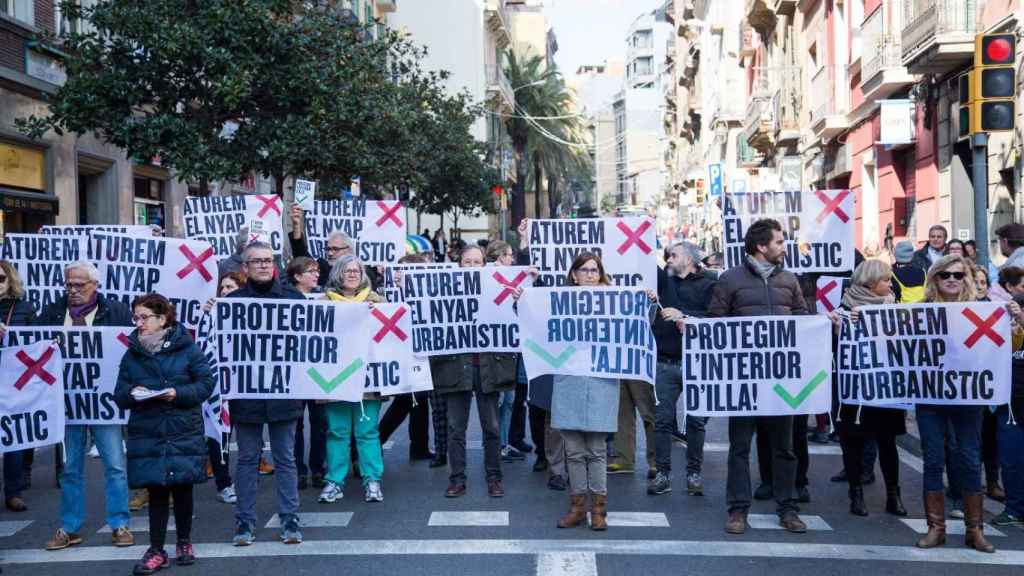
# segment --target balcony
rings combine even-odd
[[[381,13],[394,13],[397,9],[397,0],[376,0],[376,4],[378,9]]]
[[[775,146],[775,125],[773,95],[769,86],[767,76],[759,74],[755,78],[743,125],[743,140],[751,146],[764,153],[768,152]]]
[[[776,139],[779,143],[794,142],[798,141],[801,135],[800,116],[800,111],[803,95],[801,80],[802,68],[797,66],[775,68],[772,76],[777,80],[773,85],[779,86],[774,98],[776,126]]]
[[[895,33],[899,20],[901,0],[889,0],[867,18],[861,26],[863,42],[863,54],[861,72],[861,87],[864,97],[863,107],[873,106],[877,100],[883,99],[913,83],[915,77],[908,73],[903,65],[901,36]]]
[[[764,162],[765,156],[749,145],[746,141],[740,140],[737,147],[737,160],[740,167],[745,168],[752,168],[760,166]]]
[[[904,0],[901,39],[902,62],[912,74],[938,73],[945,73],[970,61],[973,55],[977,0]]]
[[[772,0],[772,7],[776,14],[790,16],[794,14],[799,0]]]
[[[746,0],[744,14],[750,26],[762,33],[762,36],[767,36],[767,32],[775,27],[775,23],[777,18],[774,6],[777,0]]]
[[[811,124],[814,135],[823,140],[830,140],[850,127],[850,123],[847,115],[848,111],[849,92],[846,66],[828,66],[820,68],[811,80]]]
[[[510,111],[514,110],[515,97],[513,88],[504,71],[500,66],[494,65],[486,65],[485,70],[488,96],[496,101],[500,107]]]
[[[503,49],[511,44],[511,26],[509,17],[505,8],[505,0],[485,0],[484,10],[485,16],[485,23],[487,27],[498,39],[498,48]]]

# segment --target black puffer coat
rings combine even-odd
[[[30,326],[34,324],[36,319],[36,314],[34,306],[29,302],[24,299],[4,298],[0,300],[0,322],[4,323],[10,326]]]
[[[122,358],[114,399],[119,407],[131,410],[126,436],[128,472],[128,481],[131,488],[196,484],[206,482],[205,463],[208,453],[201,405],[212,393],[214,381],[208,360],[179,323],[170,330],[161,349],[154,354],[144,349],[138,339],[137,329],[130,336],[130,349]],[[177,396],[171,403],[159,398],[136,403],[130,391],[138,386],[156,390],[173,387]]]

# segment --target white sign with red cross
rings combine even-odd
[[[309,254],[315,258],[324,258],[327,241],[334,232],[345,233],[354,243],[353,252],[363,263],[378,265],[394,264],[405,255],[406,241],[406,231],[405,212],[400,202],[357,198],[351,200],[315,201],[312,209],[305,212],[305,233]]]
[[[408,305],[401,303],[378,303],[369,311],[375,322],[370,323],[370,332],[364,336],[370,340],[370,348],[365,387],[365,393],[378,393],[386,396],[434,389],[427,359],[414,356],[412,346],[412,322]]]
[[[63,390],[63,361],[60,349],[54,342],[41,341],[35,344],[3,348],[0,352],[0,452],[10,452],[56,444],[63,441],[65,422]]]
[[[274,194],[264,195],[215,196],[205,197],[187,197],[183,209],[185,235],[188,239],[206,241],[213,247],[215,256],[214,261],[230,257],[236,250],[241,229],[246,229],[246,243],[261,241],[270,245],[275,255],[282,254],[284,241],[283,222],[284,203],[281,197]]]
[[[561,286],[566,284],[568,272],[576,256],[583,252],[591,252],[600,256],[605,271],[612,285],[656,289],[657,283],[657,244],[656,227],[652,219],[645,217],[621,217],[623,218],[531,220],[527,233],[531,264],[539,270],[540,274],[536,282],[538,286]]]
[[[817,279],[816,286],[816,308],[818,313],[828,313],[833,311],[840,307],[844,285],[844,281],[848,281],[848,278],[828,276],[821,276]]]

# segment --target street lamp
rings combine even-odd
[[[513,94],[518,91],[525,88],[541,85],[546,83],[546,80],[538,80],[533,82],[517,87],[512,90]]]

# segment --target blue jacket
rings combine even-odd
[[[620,385],[618,380],[585,376],[576,376],[554,375],[551,402],[551,427],[556,429],[592,432],[606,432],[613,433],[617,431]]]
[[[133,488],[203,483],[206,479],[205,464],[208,452],[205,440],[201,405],[212,393],[214,381],[209,363],[182,325],[178,324],[170,330],[162,348],[154,354],[143,348],[138,339],[137,329],[130,334],[130,348],[122,358],[114,399],[119,407],[131,410],[126,435],[129,486]],[[171,403],[158,398],[136,403],[130,391],[137,386],[155,390],[171,387],[175,389],[176,397]]]

